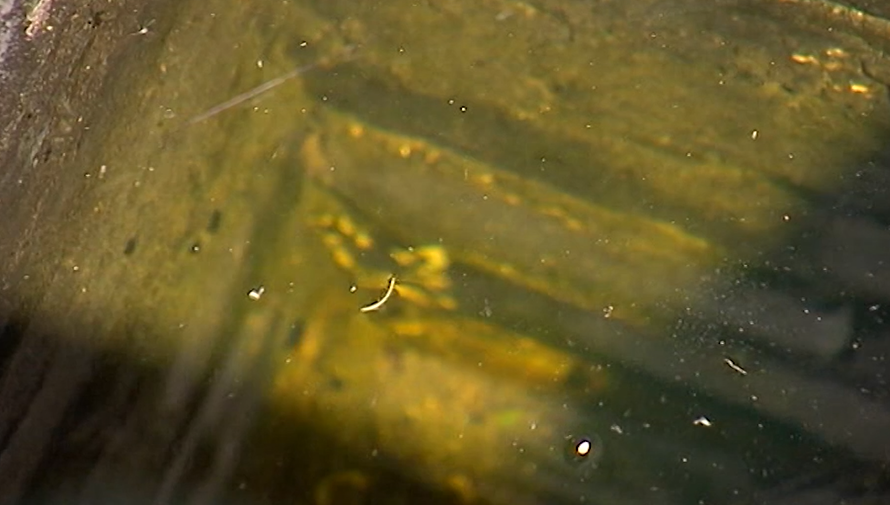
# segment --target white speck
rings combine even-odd
[[[41,29],[52,32],[53,26],[44,26],[44,23],[48,20],[52,4],[52,0],[39,0],[37,3],[26,16],[26,22],[27,26],[25,30],[25,35],[28,40],[32,39]]]
[[[758,130],[753,130],[751,133],[751,138],[752,140],[756,140],[757,139],[759,134]]]
[[[130,35],[144,35],[148,34],[150,30],[149,28],[154,24],[155,20],[151,18],[147,23],[139,25],[139,29]]]
[[[704,416],[701,416],[696,419],[692,423],[697,426],[711,427],[712,425],[711,421],[709,419]]]
[[[493,313],[493,311],[487,298],[484,298],[483,305],[483,307],[479,314],[484,317],[488,318],[492,317]]]
[[[252,289],[248,292],[248,298],[253,301],[259,300],[265,292],[265,288],[263,286],[259,286]]]
[[[611,431],[612,431],[620,435],[624,433],[622,428],[618,425],[614,424],[610,427]]]

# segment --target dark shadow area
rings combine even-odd
[[[415,500],[433,504],[459,503],[458,497],[430,489],[349,448],[312,423],[256,398],[233,400],[233,408],[248,410],[202,420],[202,412],[215,394],[214,376],[222,364],[211,365],[209,374],[200,381],[206,387],[196,390],[184,407],[171,412],[165,405],[165,385],[169,385],[169,369],[148,366],[125,351],[109,351],[78,345],[92,329],[79,329],[76,322],[66,321],[63,328],[44,327],[13,316],[4,327],[4,337],[22,342],[12,353],[4,356],[5,370],[0,392],[4,407],[0,427],[5,435],[0,456],[3,503],[44,504],[67,503],[180,503],[208,499],[215,503],[271,504],[276,503],[402,503]],[[9,363],[21,360],[23,352],[40,364],[28,373],[10,373]],[[219,462],[234,457],[237,468],[220,474]],[[191,441],[194,425],[204,423],[199,443]],[[248,396],[261,394],[262,384],[254,384],[242,392]],[[186,449],[187,464],[180,473],[173,470]],[[234,421],[242,417],[262,422],[241,424]],[[134,334],[147,334],[153,330],[134,328]],[[23,389],[26,382],[37,382],[37,388]]]

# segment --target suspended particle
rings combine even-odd
[[[252,289],[248,292],[248,298],[253,301],[257,301],[261,298],[265,291],[264,286],[259,286]]]

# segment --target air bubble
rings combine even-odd
[[[577,467],[583,473],[595,469],[601,460],[603,453],[603,445],[601,440],[598,436],[591,434],[583,434],[581,435],[570,435],[566,437],[565,449],[565,457],[567,462]]]

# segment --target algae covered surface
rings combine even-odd
[[[78,345],[135,363],[131,386],[122,385],[120,423],[85,479],[86,496],[101,495],[105,480],[126,475],[158,500],[248,497],[256,502],[341,503],[689,503],[732,494],[746,498],[799,472],[822,470],[814,453],[868,459],[881,450],[869,441],[887,410],[841,388],[829,392],[874,409],[874,421],[852,436],[839,420],[815,424],[804,406],[821,384],[769,357],[758,359],[747,347],[681,332],[685,318],[715,318],[723,296],[788,242],[813,215],[812,201],[830,197],[883,143],[887,120],[882,58],[869,37],[852,30],[827,31],[821,13],[795,10],[796,3],[744,1],[442,2],[206,2],[181,4],[173,20],[135,32],[145,41],[104,89],[108,104],[86,119],[90,131],[73,163],[81,196],[57,234],[36,235],[41,260],[20,263],[22,306],[38,314],[63,313],[95,332]],[[594,455],[577,458],[577,440],[590,440]],[[289,76],[261,94],[249,91],[282,76]],[[747,379],[738,372],[740,356],[753,366]]]

